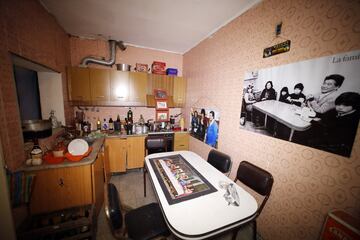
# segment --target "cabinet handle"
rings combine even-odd
[[[124,96],[117,96],[117,98],[124,98]]]
[[[76,96],[76,98],[78,98],[82,99],[84,97],[82,96]]]
[[[60,178],[59,181],[59,186],[63,187],[64,186],[64,182],[62,178]]]
[[[182,144],[183,145],[178,145],[181,146],[186,146]]]
[[[104,98],[106,96],[98,96],[95,98]]]

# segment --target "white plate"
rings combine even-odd
[[[85,153],[88,151],[89,147],[88,143],[85,140],[81,139],[73,139],[68,146],[68,152],[72,155],[74,156],[86,154]]]

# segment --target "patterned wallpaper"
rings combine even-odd
[[[231,177],[233,179],[240,161],[247,160],[273,173],[275,181],[271,197],[258,220],[258,230],[264,239],[318,239],[327,213],[332,209],[342,209],[360,218],[360,135],[358,131],[351,157],[347,158],[311,148],[249,132],[239,128],[239,119],[244,75],[246,71],[264,68],[360,49],[360,2],[353,0],[344,1],[328,0],[265,0],[228,24],[185,54],[183,69],[184,75],[188,80],[187,105],[184,113],[189,113],[190,107],[200,99],[207,101],[209,106],[219,108],[221,113],[221,126],[219,136],[219,150],[231,155],[234,162]],[[264,48],[286,40],[290,39],[292,44],[290,52],[263,59],[262,54]],[[193,137],[190,142],[190,149],[206,158],[210,148]],[[276,39],[274,35],[275,25],[283,21],[282,36]]]

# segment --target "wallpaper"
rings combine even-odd
[[[210,106],[215,104],[221,113],[221,125],[218,144],[219,149],[232,157],[233,165],[230,177],[234,179],[239,163],[245,159],[271,172],[275,180],[271,196],[258,220],[258,230],[264,239],[318,239],[327,213],[333,209],[342,209],[360,218],[360,160],[359,129],[356,138],[350,159],[308,147],[246,131],[239,128],[239,110],[241,106],[243,77],[246,71],[271,67],[335,54],[360,49],[360,1],[349,1],[321,0],[317,1],[289,0],[269,0],[262,2],[228,24],[185,54],[184,57],[183,74],[188,81],[187,103],[184,112],[188,114],[192,105],[200,99],[206,99]],[[283,41],[291,39],[291,48],[289,52],[264,59],[262,57],[263,49]],[[191,137],[190,149],[200,154],[206,159],[210,147]],[[278,22],[283,22],[282,34],[275,39],[275,27]]]

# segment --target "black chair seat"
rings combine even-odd
[[[129,211],[125,213],[124,220],[119,196],[118,192],[115,186],[111,183],[108,184],[105,184],[105,211],[114,236],[121,239],[123,238],[125,232],[127,232],[129,238],[136,240],[147,240],[155,238],[161,236],[168,236],[170,233],[167,227],[161,211],[160,206],[156,203],[152,203]],[[122,227],[125,221],[126,230]]]
[[[151,239],[160,236],[166,236],[170,234],[168,230],[165,222],[162,215],[161,209],[157,203],[152,203],[147,205],[146,205],[128,212],[125,216],[125,225],[127,226],[128,236],[132,239],[136,240],[145,239]]]

